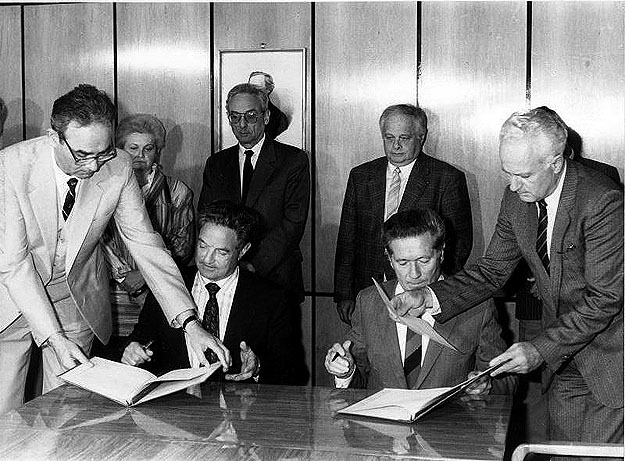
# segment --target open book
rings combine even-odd
[[[407,389],[392,389],[386,388],[358,402],[338,411],[341,414],[370,417],[412,423],[433,409],[439,406],[467,388],[472,384],[501,366],[507,362],[502,362],[453,387],[447,387],[417,390]]]
[[[82,364],[60,375],[63,380],[82,388],[99,394],[123,405],[131,406],[182,390],[190,386],[204,382],[221,364],[217,362],[207,367],[180,369],[171,371],[159,377],[143,369],[98,357],[90,358],[92,365]]]

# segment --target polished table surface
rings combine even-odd
[[[489,460],[502,459],[512,399],[504,396],[490,396],[484,401],[451,401],[411,425],[337,416],[335,410],[373,393],[369,391],[260,385],[204,383],[193,395],[181,392],[131,408],[125,408],[96,394],[66,385],[27,403],[19,409],[0,416],[0,459],[93,460],[132,460],[149,459],[170,460],[206,459],[265,460],[357,460],[374,459]]]

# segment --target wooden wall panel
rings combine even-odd
[[[422,10],[422,73],[419,83],[419,102],[429,113],[429,132],[426,148],[427,152],[461,169],[467,176],[474,220],[474,243],[472,259],[481,255],[492,234],[505,184],[500,173],[498,153],[498,131],[509,114],[524,107],[525,89],[525,75],[526,11],[524,2],[424,2]]]
[[[24,6],[25,58],[25,87],[27,138],[39,136],[43,130],[49,127],[49,118],[54,100],[81,83],[89,83],[108,93],[110,97],[114,98],[113,69],[113,8],[111,3],[88,3],[84,4],[28,5]]]
[[[317,169],[316,173],[317,195],[315,199],[317,210],[316,228],[317,242],[317,291],[333,292],[333,269],[336,240],[342,205],[349,172],[354,166],[384,155],[378,122],[382,110],[390,104],[406,102],[416,103],[416,4],[408,2],[368,3],[322,3],[315,3],[316,102],[316,151]]]
[[[7,119],[4,126],[4,132],[0,141],[0,147],[10,145],[23,139],[22,122],[22,116],[23,98],[22,93],[21,38],[21,12],[19,6],[0,6],[0,66],[3,70],[0,80],[0,95],[8,111]]]
[[[118,3],[117,11],[118,100],[121,118],[132,113],[150,113],[161,119],[167,130],[167,144],[160,160],[166,173],[184,181],[194,192],[196,203],[201,189],[203,167],[211,149],[211,135],[210,32],[210,5],[206,3]]]
[[[316,333],[314,346],[315,360],[314,364],[316,376],[315,385],[333,387],[334,383],[332,376],[326,371],[324,363],[325,357],[328,350],[335,342],[343,342],[346,338],[349,328],[339,320],[332,297],[317,297],[316,303],[317,314],[315,318],[315,329]]]
[[[568,125],[582,137],[584,156],[617,166],[623,180],[625,141],[625,2],[534,2],[533,6],[532,55],[532,106],[547,105],[557,111]]]

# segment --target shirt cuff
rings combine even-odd
[[[344,378],[339,378],[335,376],[334,378],[335,388],[344,389],[344,388],[348,388],[352,380],[355,373],[355,368],[350,375],[348,377]]]
[[[426,287],[427,291],[428,289],[432,298],[432,307],[427,309],[426,312],[430,314],[431,315],[436,315],[441,313],[442,312],[439,301],[438,300],[434,292],[430,287]]]

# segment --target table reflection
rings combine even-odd
[[[332,453],[340,453],[351,458],[375,456],[398,456],[420,459],[502,459],[510,405],[509,398],[495,397],[479,402],[453,401],[411,425],[371,419],[336,416],[337,410],[371,394],[367,391],[223,383],[205,383],[200,386],[135,407],[125,408],[100,396],[69,386],[64,386],[31,402],[19,409],[0,417],[0,437],[7,441],[0,450],[0,459],[177,459],[201,456],[222,459],[260,460],[325,458]]]

